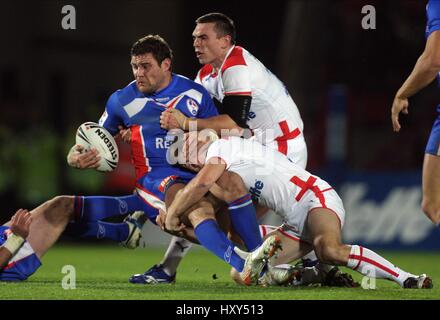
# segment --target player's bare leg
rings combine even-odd
[[[422,208],[427,217],[435,224],[438,225],[440,224],[440,157],[429,154],[425,154],[424,162],[423,167],[423,193]]]
[[[315,251],[320,261],[328,264],[335,265],[346,266],[361,273],[363,275],[380,279],[386,279],[394,281],[404,288],[432,288],[432,282],[430,278],[425,275],[416,276],[397,267],[376,253],[366,248],[356,245],[346,245],[341,242],[341,228],[339,220],[336,215],[332,211],[325,208],[315,208],[309,212],[307,220],[307,227],[311,237]]]
[[[27,240],[38,257],[41,258],[46,252],[56,242],[68,223],[73,218],[74,206],[74,197],[70,196],[58,196],[44,203],[31,211],[32,217],[29,234]]]

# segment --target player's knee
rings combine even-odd
[[[50,200],[48,213],[51,214],[51,218],[54,219],[58,219],[56,218],[62,219],[71,218],[74,208],[74,198],[70,196],[58,196]]]
[[[225,201],[228,202],[234,201],[234,200],[247,194],[248,192],[241,177],[239,175],[232,172],[225,172],[216,183],[225,191]]]
[[[422,202],[422,209],[425,214],[434,224],[438,225],[440,222],[440,203],[424,198]]]
[[[315,251],[319,260],[324,263],[334,265],[344,265],[346,258],[344,254],[343,246],[342,245],[332,241],[327,241],[324,239],[319,239],[314,241],[314,245]]]
[[[188,214],[188,219],[193,227],[195,227],[202,222],[208,219],[215,219],[214,209],[210,203],[205,201],[199,202],[196,208],[192,208]]]

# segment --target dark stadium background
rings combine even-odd
[[[129,49],[134,41],[149,33],[162,35],[174,50],[174,72],[193,78],[200,67],[193,52],[191,35],[196,17],[211,11],[220,11],[234,19],[238,32],[238,44],[248,49],[284,82],[301,111],[309,150],[308,169],[321,174],[337,186],[344,183],[348,171],[363,174],[416,175],[416,187],[419,183],[425,145],[435,114],[438,92],[434,84],[411,99],[410,116],[402,118],[403,130],[398,134],[391,132],[390,109],[393,96],[410,71],[424,47],[425,11],[426,1],[416,0],[363,1],[359,0],[331,1],[318,0],[258,2],[240,1],[33,1],[6,1],[0,3],[0,212],[3,223],[20,207],[30,208],[58,194],[126,194],[131,192],[133,172],[127,156],[123,156],[117,172],[107,175],[94,172],[80,172],[67,166],[65,162],[67,151],[74,142],[75,129],[84,121],[98,121],[110,93],[132,81],[129,63]],[[361,26],[363,5],[374,5],[377,15],[376,30],[364,30]],[[61,7],[72,4],[76,10],[76,30],[63,30]],[[334,118],[334,111],[344,123],[329,130],[330,123]],[[122,147],[122,153],[127,155],[128,147]]]

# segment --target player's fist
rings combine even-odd
[[[95,149],[85,150],[83,146],[75,145],[71,149],[68,155],[67,160],[69,166],[81,169],[95,168],[99,168],[100,157],[98,151]]]
[[[170,233],[177,234],[182,231],[185,227],[183,223],[181,222],[179,218],[174,215],[167,214],[165,220],[165,231],[169,231]]]
[[[10,229],[14,234],[19,236],[26,240],[27,236],[28,238],[30,225],[32,221],[32,217],[28,210],[24,209],[19,209],[14,215],[11,219],[10,224]]]
[[[131,142],[131,129],[129,128],[125,128],[122,126],[118,126],[119,132],[118,134],[124,142],[129,143]]]
[[[397,96],[396,96],[393,101],[392,107],[391,110],[391,118],[393,129],[396,132],[400,131],[401,127],[400,123],[399,122],[399,115],[401,111],[404,114],[408,114],[408,111],[409,103],[407,98],[401,98]]]
[[[185,126],[187,126],[188,120],[186,116],[183,113],[176,109],[171,108],[162,112],[160,119],[160,123],[162,128],[167,130],[174,129],[181,129],[186,130]]]

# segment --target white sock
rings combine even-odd
[[[190,249],[192,247],[192,243],[186,239],[175,236],[173,236],[171,240],[167,250],[161,263],[165,272],[170,276],[175,274],[178,266],[180,262]]]
[[[376,253],[366,248],[356,245],[352,245],[347,266],[348,267],[359,272],[364,275],[369,277],[381,279],[387,279],[392,280],[396,282],[401,286],[403,286],[403,282],[410,276],[415,276],[407,272],[406,272],[395,266],[387,260]]]

